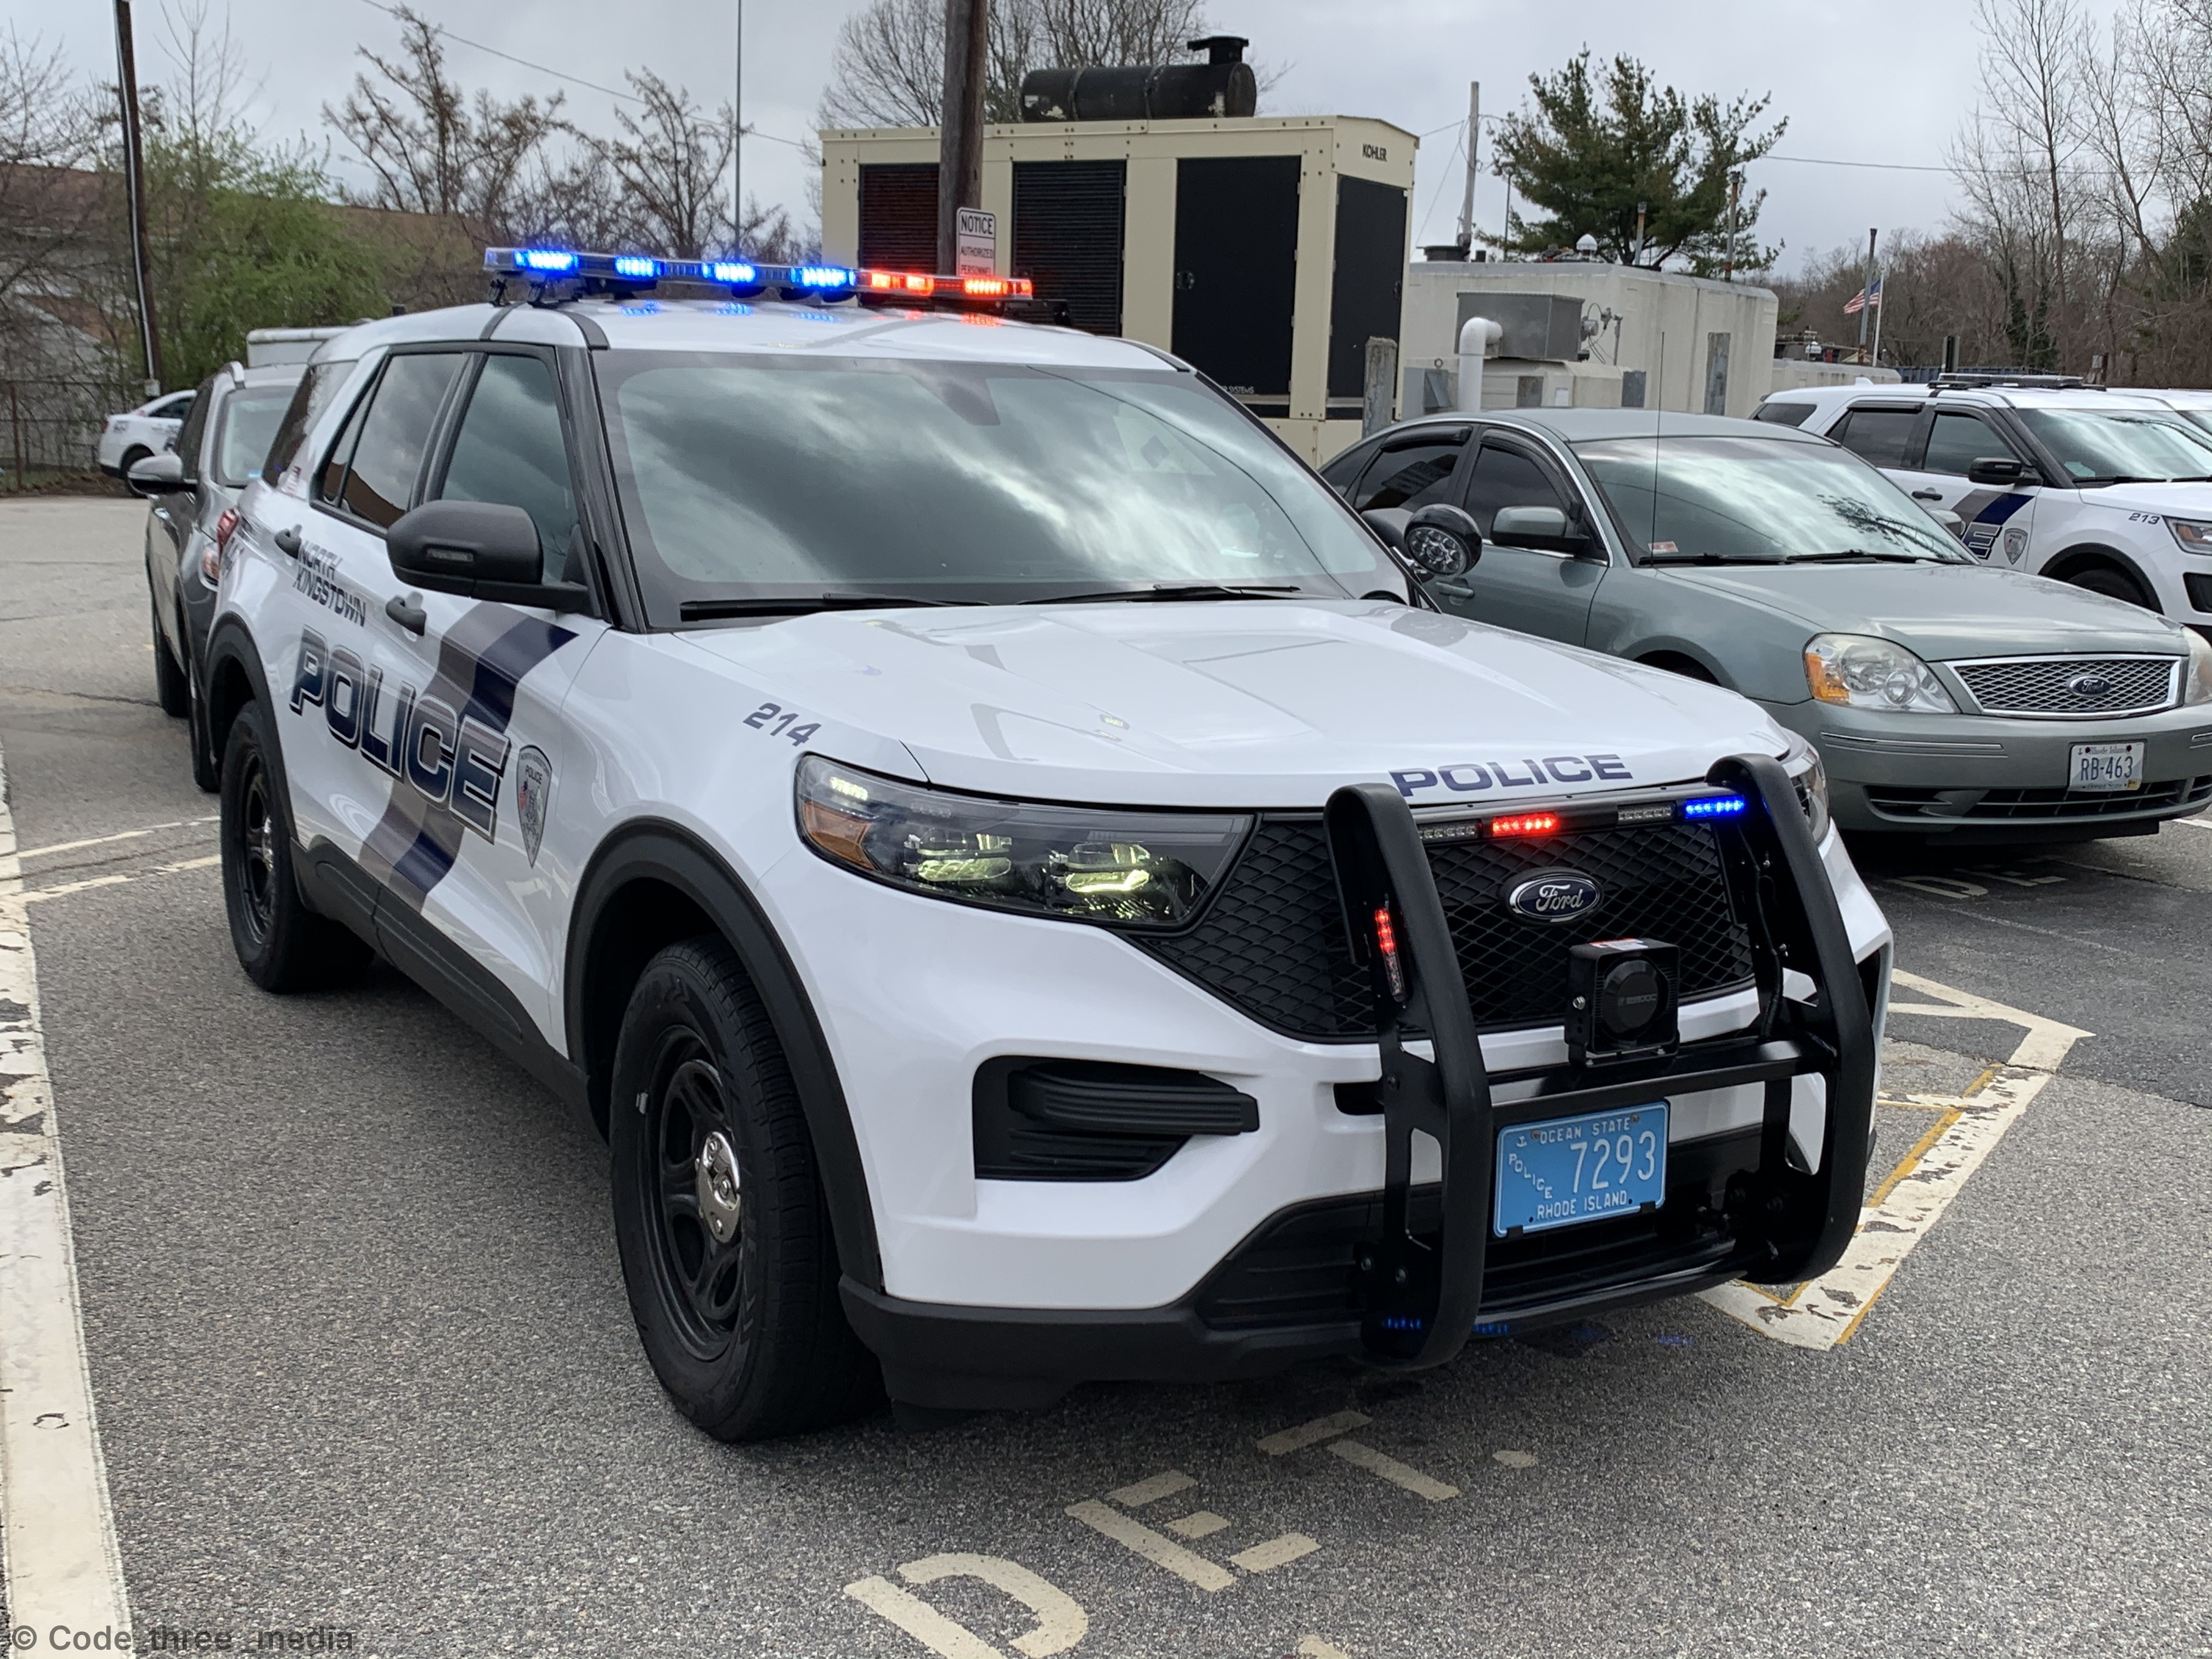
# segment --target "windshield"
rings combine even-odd
[[[1641,562],[1830,562],[1866,559],[1966,562],[1958,541],[1881,474],[1848,452],[1822,445],[1752,436],[1688,436],[1603,440],[1574,447],[1604,496]]]
[[[864,593],[925,601],[1004,603],[1185,585],[1346,598],[1405,588],[1372,538],[1328,489],[1236,407],[1185,373],[839,359],[793,362],[727,355],[639,352],[601,358],[601,387],[633,545],[656,624],[741,613],[747,604]]]
[[[228,485],[240,486],[259,471],[268,458],[272,440],[293,398],[295,388],[292,385],[247,387],[233,392],[222,406],[222,432],[216,448],[214,470],[219,480]]]
[[[2191,426],[2178,415],[2165,410],[2019,410],[2020,419],[2058,462],[2072,482],[2083,485],[2134,481],[2202,480],[2212,476],[2212,436]]]

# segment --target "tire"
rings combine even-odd
[[[139,462],[149,458],[153,453],[149,447],[141,445],[132,445],[120,457],[115,476],[127,482],[131,469]]]
[[[196,786],[204,792],[213,793],[220,788],[221,773],[220,758],[214,751],[209,713],[199,676],[189,660],[184,668],[188,696],[187,729],[191,777]],[[180,619],[179,636],[189,640],[189,631]]]
[[[264,989],[279,994],[334,985],[356,976],[371,958],[369,948],[343,926],[311,910],[299,892],[293,861],[293,835],[289,809],[270,754],[274,745],[261,705],[250,703],[235,716],[228,735],[221,778],[219,845],[224,897],[234,951],[247,975]]]
[[[719,937],[705,936],[664,949],[646,965],[624,1012],[612,1068],[610,1135],[617,1237],[631,1307],[649,1363],[678,1410],[710,1437],[730,1442],[763,1439],[823,1426],[860,1413],[881,1396],[877,1364],[848,1327],[838,1297],[839,1265],[809,1133],[789,1070],[757,993],[735,955]],[[702,1160],[726,1178],[702,1182]]]
[[[190,696],[189,681],[160,628],[157,607],[149,603],[157,700],[163,713],[173,718],[185,715],[188,712]]]
[[[2145,592],[2139,582],[2130,574],[2113,566],[2097,564],[2083,568],[2064,578],[2070,585],[2156,612],[2159,609],[2154,599]]]

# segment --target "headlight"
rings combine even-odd
[[[2189,654],[2184,702],[2188,705],[2212,704],[2212,643],[2192,629],[2186,630]]]
[[[1117,811],[1023,804],[921,787],[809,756],[797,774],[797,812],[801,836],[820,855],[910,891],[1032,915],[1142,927],[1173,927],[1189,920],[1223,872],[1253,823],[1250,817]]]
[[[2212,521],[2193,520],[2169,518],[2165,520],[2175,539],[2184,550],[2201,554],[2212,555]]]
[[[1956,702],[1925,662],[1906,648],[1877,637],[1826,633],[1814,637],[1805,648],[1804,661],[1812,696],[1826,703],[1899,712],[1956,713]]]
[[[1792,750],[1783,762],[1793,781],[1816,845],[1824,839],[1831,822],[1828,781],[1817,750],[1801,738],[1793,744]]]

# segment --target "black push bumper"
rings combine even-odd
[[[1394,788],[1348,785],[1330,799],[1327,828],[1349,932],[1371,973],[1379,1030],[1387,1168],[1381,1192],[1302,1204],[1268,1219],[1182,1303],[1156,1309],[1103,1311],[964,1307],[904,1301],[845,1280],[842,1300],[857,1334],[881,1358],[893,1398],[941,1409],[1038,1406],[1085,1380],[1214,1382],[1268,1375],[1304,1360],[1355,1354],[1380,1367],[1409,1369],[1446,1364],[1469,1340],[1684,1294],[1736,1278],[1785,1284],[1820,1274],[1841,1257],[1859,1216],[1876,1070],[1869,996],[1792,782],[1774,760],[1748,756],[1720,762],[1707,780],[1750,803],[1720,836],[1733,902],[1751,933],[1759,1012],[1748,1030],[1655,1056],[1488,1075],[1449,930],[1414,818]],[[1742,1085],[1764,1091],[1759,1127],[1727,1141],[1688,1144],[1659,1211],[1527,1239],[1492,1237],[1492,1161],[1501,1128]],[[1826,1103],[1822,1153],[1811,1171],[1789,1156],[1792,1084],[1801,1075],[1823,1079]],[[1413,1183],[1414,1132],[1439,1143],[1442,1182]],[[1433,1060],[1407,1051],[1404,1028],[1426,1033]],[[1810,979],[1810,994],[1784,995],[1785,971]]]

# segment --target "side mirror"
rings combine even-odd
[[[2004,487],[2035,480],[2031,470],[2024,463],[2009,457],[1976,458],[1970,465],[1968,474],[1970,483],[1978,485]]]
[[[182,459],[173,452],[147,456],[130,468],[126,481],[129,487],[143,497],[173,492],[182,487],[184,475]]]
[[[1958,539],[1964,540],[1965,523],[1961,515],[1949,509],[1930,508],[1929,513],[1944,530]]]
[[[1401,546],[1418,574],[1426,578],[1454,578],[1463,574],[1480,559],[1483,539],[1476,522],[1462,509],[1443,503],[1432,503],[1414,512],[1406,523]]]
[[[1565,511],[1555,507],[1530,505],[1501,507],[1493,517],[1491,539],[1500,545],[1563,551],[1579,544],[1584,538],[1571,527]]]
[[[387,556],[396,576],[423,589],[465,597],[572,611],[589,609],[589,590],[575,583],[544,581],[544,562],[536,524],[524,509],[508,504],[443,500],[427,502],[403,515],[386,532]]]

